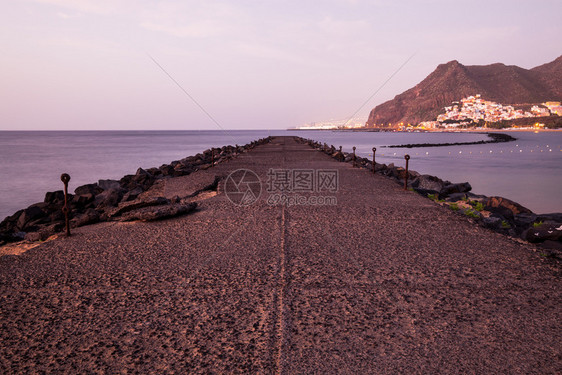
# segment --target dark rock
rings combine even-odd
[[[97,185],[103,190],[118,189],[120,188],[120,184],[119,181],[115,180],[105,179],[107,180],[99,180]]]
[[[551,223],[562,223],[562,213],[552,213],[548,214],[541,214],[537,216],[537,221],[541,221]]]
[[[494,216],[495,216],[512,223],[514,222],[514,217],[513,212],[509,209],[505,207],[499,206],[501,207],[485,207],[485,210],[491,212],[493,217]]]
[[[157,176],[162,174],[162,173],[159,168],[153,167],[146,170],[150,175]]]
[[[142,168],[138,168],[134,176],[137,177],[150,177],[151,175],[151,174]]]
[[[462,182],[464,183],[459,183],[451,184],[444,186],[443,187],[440,191],[441,195],[448,196],[452,194],[459,193],[465,193],[469,192],[472,188],[470,184],[467,182]]]
[[[489,197],[485,203],[485,210],[491,211],[495,208],[503,207],[509,209],[514,216],[520,213],[525,213],[532,214],[532,211],[524,207],[517,203],[505,198],[501,197]]]
[[[165,164],[161,166],[160,165],[159,170],[160,170],[162,175],[165,176],[170,176],[174,174],[174,167],[170,165]]]
[[[146,200],[136,201],[121,203],[116,209],[109,212],[109,217],[114,217],[119,216],[127,212],[140,209],[141,208],[169,204],[170,202],[169,200],[163,197],[158,197],[156,198],[151,198]]]
[[[52,192],[47,192],[45,196],[44,201],[46,203],[53,203],[64,202],[64,192],[63,190],[60,190]]]
[[[8,230],[12,231],[15,228],[18,221],[19,217],[23,214],[24,210],[19,210],[12,215],[5,218],[0,224],[0,230]]]
[[[419,175],[413,179],[411,186],[416,188],[439,191],[443,188],[443,181],[437,177],[429,175]]]
[[[447,197],[447,201],[452,202],[457,202],[459,201],[468,199],[468,195],[465,193],[453,193]]]
[[[62,210],[62,205],[60,208],[53,210],[51,210],[48,218],[49,222],[54,222],[52,223],[59,221],[63,221],[65,220],[63,211]]]
[[[114,206],[118,204],[121,199],[123,195],[123,191],[120,189],[110,189],[103,192],[95,197],[95,206],[98,208],[102,208]]]
[[[380,172],[386,170],[387,166],[384,164],[382,164],[376,163],[375,167],[375,171],[378,172]]]
[[[331,156],[333,157],[337,160],[341,162],[343,162],[345,158],[343,154],[344,153],[342,153],[338,151],[338,152],[335,153]]]
[[[12,241],[18,241],[23,240],[27,232],[19,231],[12,234]]]
[[[26,230],[24,231],[30,231],[32,227],[33,228],[36,228],[45,224],[49,224],[51,223],[50,216],[45,215],[30,221],[26,225]]]
[[[389,170],[389,174],[390,176],[400,180],[403,180],[405,176],[405,169],[401,167],[394,167]]]
[[[138,196],[143,193],[143,189],[141,187],[137,187],[132,190],[131,190],[126,193],[125,194],[122,199],[123,202],[128,202],[137,199]]]
[[[191,164],[197,161],[200,161],[200,158],[197,156],[191,156],[181,159],[181,163],[187,165]]]
[[[522,235],[523,238],[532,243],[544,242],[548,240],[553,241],[562,241],[562,225],[548,224],[544,224],[537,227],[532,227],[525,231]]]
[[[531,227],[537,220],[537,215],[536,215],[532,213],[520,213],[516,215],[515,214],[513,220],[516,227],[522,230]]]
[[[91,209],[87,209],[84,213],[80,214],[75,217],[70,221],[71,227],[79,227],[99,222],[100,220],[100,215],[96,210],[89,208]]]
[[[138,185],[133,181],[134,175],[124,175],[119,181],[120,187],[126,190],[130,190],[134,188]]]
[[[95,182],[94,184],[90,184],[84,185],[78,187],[74,190],[75,195],[89,195],[87,194],[94,196],[101,193],[104,189],[100,188]]]
[[[188,204],[178,204],[159,206],[147,207],[127,213],[121,216],[121,221],[134,221],[132,220],[150,221],[159,220],[173,217],[189,213],[195,210],[197,203],[190,203]]]
[[[141,186],[144,190],[147,190],[153,184],[155,180],[154,176],[149,173],[145,170],[141,168],[139,168],[136,173],[131,179],[137,186]],[[131,190],[135,188],[136,187],[131,184],[129,184],[129,190]]]
[[[28,223],[36,219],[44,217],[47,214],[41,208],[35,205],[32,205],[25,209],[24,209],[22,213],[19,217],[17,223],[17,228],[23,231],[27,227]]]
[[[75,195],[73,198],[71,203],[77,208],[81,208],[94,201],[94,195],[90,193],[86,193],[88,194],[79,195]]]
[[[174,166],[173,170],[173,174],[175,177],[184,176],[189,174],[195,171],[195,169],[192,164],[185,164],[179,163]]]
[[[482,223],[484,227],[496,230],[501,228],[502,224],[502,219],[498,217],[490,216],[491,217],[483,218]]]

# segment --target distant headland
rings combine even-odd
[[[466,66],[455,60],[440,65],[420,83],[392,99],[373,108],[366,122],[356,118],[347,120],[313,123],[298,127],[299,130],[331,129],[376,130],[459,130],[488,129],[531,130],[562,129],[562,55],[552,62],[530,69],[498,63],[487,65]]]

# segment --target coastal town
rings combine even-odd
[[[529,119],[525,125],[513,125],[509,128],[518,129],[544,129],[548,127],[541,123],[540,118],[551,116],[562,116],[562,103],[557,101],[550,101],[538,104],[524,106],[507,105],[484,99],[479,93],[454,102],[443,108],[443,113],[439,114],[435,121],[424,121],[417,124],[411,124],[399,123],[388,126],[389,130],[407,131],[412,130],[437,130],[450,129],[459,130],[469,128],[486,128],[491,124],[522,119]],[[336,121],[316,122],[297,127],[300,130],[314,130],[359,129],[367,127],[359,118]]]
[[[428,121],[420,123],[419,126],[426,128],[456,128],[479,122],[490,123],[526,118],[533,118],[544,117],[554,115],[562,115],[562,107],[560,102],[546,102],[539,105],[532,105],[530,110],[518,109],[511,105],[506,105],[483,99],[479,93],[454,102],[451,105],[444,108],[444,113],[438,115],[436,121]],[[538,127],[536,123],[529,123],[534,127]]]

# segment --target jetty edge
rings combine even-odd
[[[561,311],[560,268],[534,253],[532,245],[519,243],[473,224],[470,220],[407,190],[385,177],[346,163],[339,163],[291,137],[278,137],[225,163],[181,177],[165,179],[148,190],[151,197],[188,197],[219,176],[229,176],[240,170],[252,171],[264,184],[263,196],[247,205],[236,205],[228,196],[228,177],[214,190],[194,195],[199,211],[162,221],[105,222],[76,228],[72,236],[46,242],[20,256],[0,257],[0,341],[0,373],[20,372],[267,373],[455,373],[557,373],[560,367]],[[298,192],[307,199],[306,204],[276,204],[268,201],[268,177],[287,170],[331,171],[340,177],[332,190]],[[312,201],[319,194],[336,197],[337,203]]]

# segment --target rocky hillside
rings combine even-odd
[[[480,66],[465,66],[455,60],[438,66],[432,73],[416,86],[398,95],[393,99],[374,108],[369,115],[368,126],[394,124],[402,122],[415,124],[423,121],[434,120],[438,114],[442,112],[443,108],[452,102],[471,95],[480,94],[484,99],[506,104],[537,103],[554,100],[558,101],[562,100],[562,55],[554,61],[528,70],[512,65],[508,66],[500,63]]]

